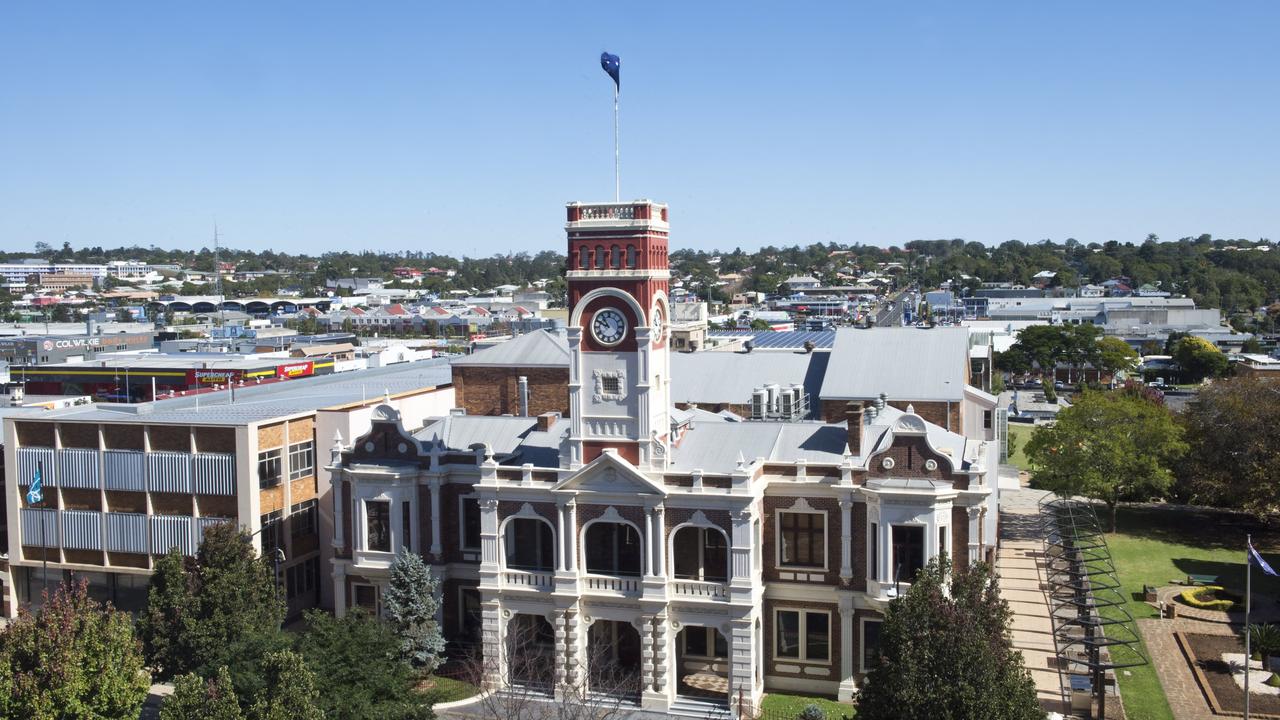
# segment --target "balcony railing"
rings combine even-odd
[[[599,575],[584,575],[582,579],[582,586],[590,592],[615,594],[624,596],[639,595],[642,591],[642,580],[638,577],[603,576]]]
[[[724,583],[690,580],[684,580],[674,579],[667,584],[671,593],[677,597],[710,600],[728,600],[728,586]]]
[[[514,570],[505,570],[502,575],[503,585],[510,588],[550,589],[553,585],[553,572]]]

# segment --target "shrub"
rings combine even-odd
[[[797,716],[797,720],[826,720],[826,713],[816,704],[812,703],[805,706],[801,712]]]
[[[1180,598],[1185,604],[1201,609],[1228,612],[1235,606],[1236,601],[1224,596],[1219,595],[1224,592],[1222,586],[1204,586],[1186,589],[1180,594]]]

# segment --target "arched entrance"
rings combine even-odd
[[[549,693],[553,691],[556,662],[554,651],[554,632],[550,623],[542,616],[527,614],[515,614],[508,620],[505,642],[508,681],[511,685]]]
[[[587,661],[589,671],[588,688],[590,692],[625,698],[638,702],[641,690],[640,675],[640,638],[638,630],[629,623],[605,620],[598,620],[591,624],[588,634]]]
[[[693,626],[685,625],[677,637],[676,662],[677,696],[728,704],[729,697],[729,673],[730,667],[728,639],[716,628],[705,626]]]

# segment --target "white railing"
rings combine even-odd
[[[642,583],[639,577],[619,577],[587,575],[582,577],[582,582],[587,591],[610,592],[628,595],[639,594],[642,590]]]
[[[670,580],[668,587],[673,595],[680,597],[715,600],[726,600],[729,594],[727,585],[723,583],[688,580]]]
[[[581,206],[579,220],[633,220],[635,215],[634,205],[629,204],[625,205],[603,205]]]
[[[549,572],[537,572],[518,570],[505,570],[502,576],[504,586],[520,588],[543,589],[550,589],[553,585],[553,574]]]

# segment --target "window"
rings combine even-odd
[[[627,268],[635,268],[637,260],[637,248],[633,245],[627,245],[627,259],[626,264]]]
[[[402,530],[403,536],[402,549],[409,552],[413,552],[412,537],[412,513],[410,501],[402,501]]]
[[[319,572],[319,558],[314,557],[290,567],[286,570],[287,580],[287,597],[291,600],[297,597],[301,597],[310,592],[314,595],[318,586]]]
[[[878,581],[881,577],[880,573],[878,545],[879,536],[877,523],[870,523],[870,533],[869,543],[870,561],[868,564],[871,573],[870,578]]]
[[[289,446],[289,480],[295,480],[314,475],[315,464],[314,441],[309,440],[304,442],[294,444]]]
[[[882,621],[877,620],[863,619],[861,638],[862,643],[861,672],[865,673],[871,670],[879,654],[881,642]]]
[[[621,248],[615,244],[611,249],[610,267],[616,269],[622,267],[621,252]]]
[[[366,549],[371,551],[384,552],[391,552],[390,501],[366,501],[366,518],[367,526]]]
[[[462,549],[479,550],[481,545],[481,515],[478,497],[462,497],[460,501],[462,544]]]
[[[684,644],[684,656],[689,657],[705,657],[724,658],[728,657],[727,641],[722,634],[712,627],[704,627],[688,626],[682,633]]]
[[[683,527],[675,534],[673,545],[673,570],[676,578],[718,582],[725,582],[728,578],[728,564],[727,545],[724,534],[715,528]]]
[[[318,525],[317,520],[317,502],[314,498],[292,506],[290,510],[291,537],[296,538],[316,533]]]
[[[615,375],[611,376],[601,376],[601,383],[602,393],[610,395],[621,395],[621,379]]]
[[[628,524],[609,522],[595,522],[588,526],[585,535],[586,568],[588,573],[612,575],[640,575],[641,561],[641,539],[637,530]]]
[[[983,413],[983,425],[984,429],[991,429],[993,420],[993,413],[989,410],[984,410]]]
[[[922,569],[925,563],[924,526],[893,526],[892,531],[892,541],[894,582],[904,582],[909,583],[913,581],[917,572]]]
[[[457,620],[457,634],[460,638],[473,641],[479,641],[481,634],[482,620],[481,597],[479,590],[475,588],[460,587],[459,592],[459,612]]]
[[[583,246],[578,249],[577,256],[578,256],[577,263],[577,269],[585,269],[589,268],[589,249],[585,246]]]
[[[262,553],[264,557],[268,557],[275,548],[283,548],[283,535],[281,525],[283,515],[281,511],[275,511],[261,516],[260,518]]]
[[[365,609],[371,613],[376,615],[378,610],[378,595],[376,586],[361,584],[353,585],[353,602],[354,606]]]
[[[554,545],[553,532],[549,523],[537,519],[527,518],[514,518],[507,523],[504,530],[504,539],[506,547],[506,563],[509,568],[538,571],[551,571],[554,566]]]
[[[830,662],[830,615],[826,612],[791,610],[777,610],[775,614],[776,636],[775,657],[814,662]]]
[[[605,248],[602,246],[596,246],[595,251],[595,269],[603,269],[605,266],[606,257]]]
[[[276,448],[269,450],[263,451],[258,454],[258,472],[260,488],[266,488],[278,485],[281,481],[281,449]]]
[[[946,526],[940,526],[938,531],[939,535],[939,545],[938,549],[939,555],[948,554],[948,547],[947,543],[948,539],[948,530]]]
[[[784,566],[825,568],[825,514],[821,513],[783,511],[778,513],[780,533],[779,564]]]

